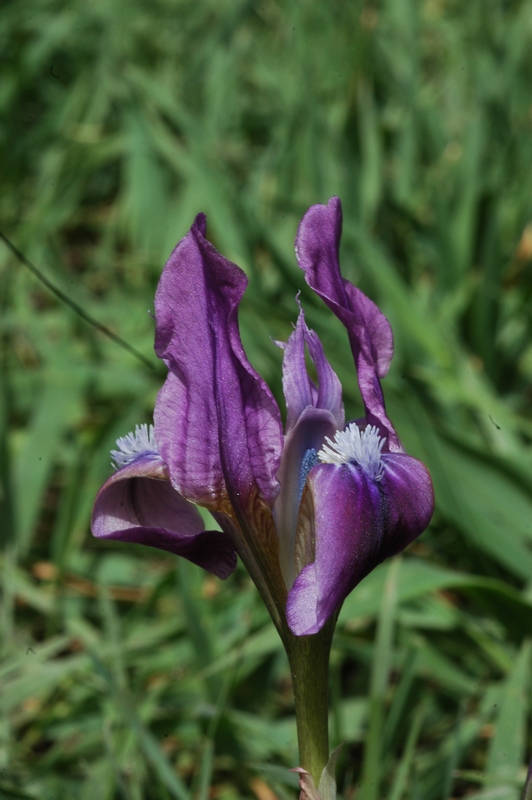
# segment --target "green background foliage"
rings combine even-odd
[[[430,530],[402,556],[377,568],[347,599],[341,614],[331,659],[331,746],[346,741],[339,763],[339,797],[360,800],[446,800],[452,797],[518,799],[530,750],[530,636],[532,617],[531,295],[532,291],[532,3],[522,0],[385,0],[317,3],[274,0],[71,0],[5,0],[0,11],[0,161],[2,168],[1,227],[66,295],[144,354],[156,368],[149,370],[58,301],[0,244],[0,510],[2,586],[1,633],[0,797],[42,800],[190,800],[295,797],[297,752],[288,666],[273,627],[242,569],[224,584],[162,552],[91,539],[88,526],[93,496],[110,471],[109,452],[116,438],[149,418],[165,372],[153,354],[153,294],[165,259],[200,210],[208,213],[209,238],[249,274],[250,286],[241,308],[242,336],[252,362],[281,400],[280,354],[271,339],[286,339],[297,316],[296,291],[343,383],[348,419],[361,411],[346,335],[305,286],[292,250],[297,224],[308,206],[338,194],[344,206],[343,271],[387,313],[395,332],[396,353],[384,386],[389,412],[408,450],[429,465],[438,501]]]

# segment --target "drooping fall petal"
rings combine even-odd
[[[308,498],[304,497],[303,502],[312,504],[312,513],[308,515],[308,527],[299,535],[315,541],[315,560],[304,567],[298,576],[288,596],[287,615],[288,624],[295,635],[307,635],[317,633],[351,590],[378,562],[384,522],[384,508],[380,492],[373,481],[362,471],[347,465],[322,464],[313,468],[309,474],[305,491],[312,495]]]
[[[97,495],[93,510],[91,527],[93,535],[98,538],[143,544],[170,552],[183,557],[222,578],[228,577],[236,566],[236,553],[230,537],[222,531],[206,531],[201,516],[195,507],[176,492],[170,484],[166,464],[157,456],[152,454],[139,457],[115,472],[104,484]]]
[[[434,510],[434,493],[431,477],[425,465],[417,459],[404,453],[385,453],[382,457],[384,471],[381,488],[386,498],[386,522],[383,546],[385,551],[384,558],[392,556],[402,551],[419,535],[427,528]]]
[[[419,461],[405,454],[382,454],[382,470],[376,477],[355,464],[319,464],[310,471],[302,503],[310,505],[310,512],[300,519],[306,530],[297,531],[296,539],[301,536],[315,540],[315,559],[302,568],[289,594],[287,604],[287,620],[292,631],[297,635],[306,635],[318,632],[356,585],[384,559],[401,551],[427,527],[433,510],[433,488],[428,471]]]

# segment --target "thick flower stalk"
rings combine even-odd
[[[306,675],[308,659],[326,682],[328,652],[335,620],[344,598],[382,560],[401,551],[427,527],[433,511],[433,491],[429,473],[421,462],[406,454],[386,413],[380,382],[387,372],[393,353],[392,331],[386,317],[361,291],[341,277],[338,257],[342,218],[340,201],[335,197],[326,205],[311,206],[300,225],[296,241],[296,257],[308,284],[345,326],[354,358],[365,418],[345,424],[342,388],[317,335],[307,327],[301,307],[295,329],[283,347],[283,385],[287,414],[284,432],[279,408],[267,384],[249,363],[239,336],[237,313],[248,280],[242,270],[219,254],[205,237],[206,221],[202,214],[174,250],[162,274],[155,298],[156,325],[155,351],[168,367],[168,376],[155,404],[154,429],[142,427],[120,440],[113,456],[117,469],[100,490],[93,509],[92,530],[96,537],[144,543],[183,556],[224,579],[233,571],[238,553],[256,584],[281,635],[291,661],[298,712],[302,765],[317,781],[328,758],[326,724],[326,690]],[[222,531],[205,531],[196,504],[209,510]],[[308,376],[305,353],[314,362],[317,384]]]

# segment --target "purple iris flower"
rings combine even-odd
[[[434,507],[431,477],[422,462],[406,454],[386,413],[380,380],[387,372],[394,349],[390,323],[371,300],[341,276],[338,257],[342,217],[339,198],[332,198],[328,204],[312,206],[300,222],[295,251],[306,281],[347,328],[366,416],[345,426],[341,384],[325,356],[319,337],[307,327],[302,308],[293,332],[283,347],[283,388],[288,412],[284,434],[279,408],[267,384],[249,363],[241,342],[237,321],[238,307],[248,281],[243,271],[223,257],[205,237],[206,219],[201,213],[173,252],[163,272],[155,297],[156,323],[155,349],[170,371],[155,404],[154,429],[142,426],[121,440],[112,455],[117,469],[96,496],[91,528],[96,537],[138,542],[179,554],[224,579],[234,570],[237,552],[253,578],[281,634],[288,627],[297,636],[316,634],[339,608],[347,595],[380,561],[401,551],[427,527]],[[222,530],[206,532],[196,504],[210,511]],[[308,376],[305,353],[314,364],[317,383]]]

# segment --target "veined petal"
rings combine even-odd
[[[296,531],[301,499],[307,476],[310,470],[318,461],[317,452],[323,444],[326,436],[333,436],[336,429],[336,419],[330,411],[307,406],[286,436],[278,477],[281,485],[281,490],[274,506],[274,516],[279,542],[279,557],[285,585],[290,589],[297,575],[296,564]]]
[[[115,472],[104,484],[97,495],[93,510],[91,527],[94,537],[143,544],[170,552],[185,558],[222,578],[228,577],[236,566],[236,554],[230,535],[220,531],[205,531],[203,521],[197,509],[174,490],[170,484],[167,466],[157,454],[150,453],[139,456]]]
[[[339,264],[339,248],[342,224],[341,200],[334,196],[327,205],[316,205],[310,208],[301,221],[296,239],[296,252],[299,265],[304,271],[307,283],[323,300],[344,325],[347,330],[356,365],[360,390],[365,407],[367,420],[385,431],[390,450],[403,450],[394,429],[386,414],[384,400],[379,379],[386,375],[393,353],[393,335],[387,319],[373,302],[357,288],[341,276]]]
[[[282,446],[282,429],[279,410],[267,385],[250,365],[241,344],[237,318],[238,306],[247,284],[247,278],[241,269],[223,257],[205,238],[206,218],[200,213],[189,232],[174,250],[165,268],[156,293],[156,353],[168,366],[170,373],[158,397],[155,412],[155,430],[160,452],[168,466],[173,487],[184,497],[214,510],[226,510],[228,501],[236,509],[243,508],[258,491],[265,502],[271,506],[278,492],[277,473]]]
[[[283,371],[283,387],[287,408],[287,432],[278,475],[281,490],[274,507],[274,514],[279,543],[279,555],[282,573],[287,589],[291,587],[297,575],[295,556],[295,535],[302,492],[308,472],[317,460],[317,452],[322,446],[326,436],[332,436],[338,427],[343,427],[345,418],[342,400],[342,388],[339,380],[326,358],[319,337],[307,327],[301,306],[296,327],[284,346]],[[308,375],[305,357],[306,347],[316,368],[318,382],[316,386]]]
[[[283,370],[283,388],[287,409],[287,433],[293,427],[304,410],[309,406],[327,410],[334,416],[338,429],[344,426],[344,414],[341,383],[325,356],[322,345],[316,333],[307,327],[302,309],[301,308],[296,326],[284,347]],[[311,358],[316,368],[318,383],[316,387],[309,377],[305,361],[305,347],[307,347]]]
[[[385,551],[383,558],[387,558],[400,552],[428,527],[434,508],[434,491],[429,471],[421,461],[404,453],[385,453],[382,457],[384,473],[381,483],[386,499],[387,514],[383,547]]]
[[[304,537],[315,539],[315,560],[304,568],[298,576],[288,596],[286,612],[288,624],[295,635],[310,635],[318,632],[352,589],[378,562],[385,515],[383,499],[377,484],[362,471],[349,465],[322,464],[314,468],[308,475],[306,492],[311,492],[315,518],[310,521],[310,530],[304,530]]]
[[[433,491],[429,473],[420,461],[401,453],[389,453],[382,456],[384,471],[378,480],[356,464],[320,464],[309,472],[305,492],[312,496],[301,501],[314,508],[312,518],[307,515],[299,522],[308,528],[300,534],[315,541],[315,559],[301,570],[289,594],[287,602],[287,620],[294,635],[307,635],[317,633],[356,585],[384,559],[401,551],[427,527],[433,510]]]

